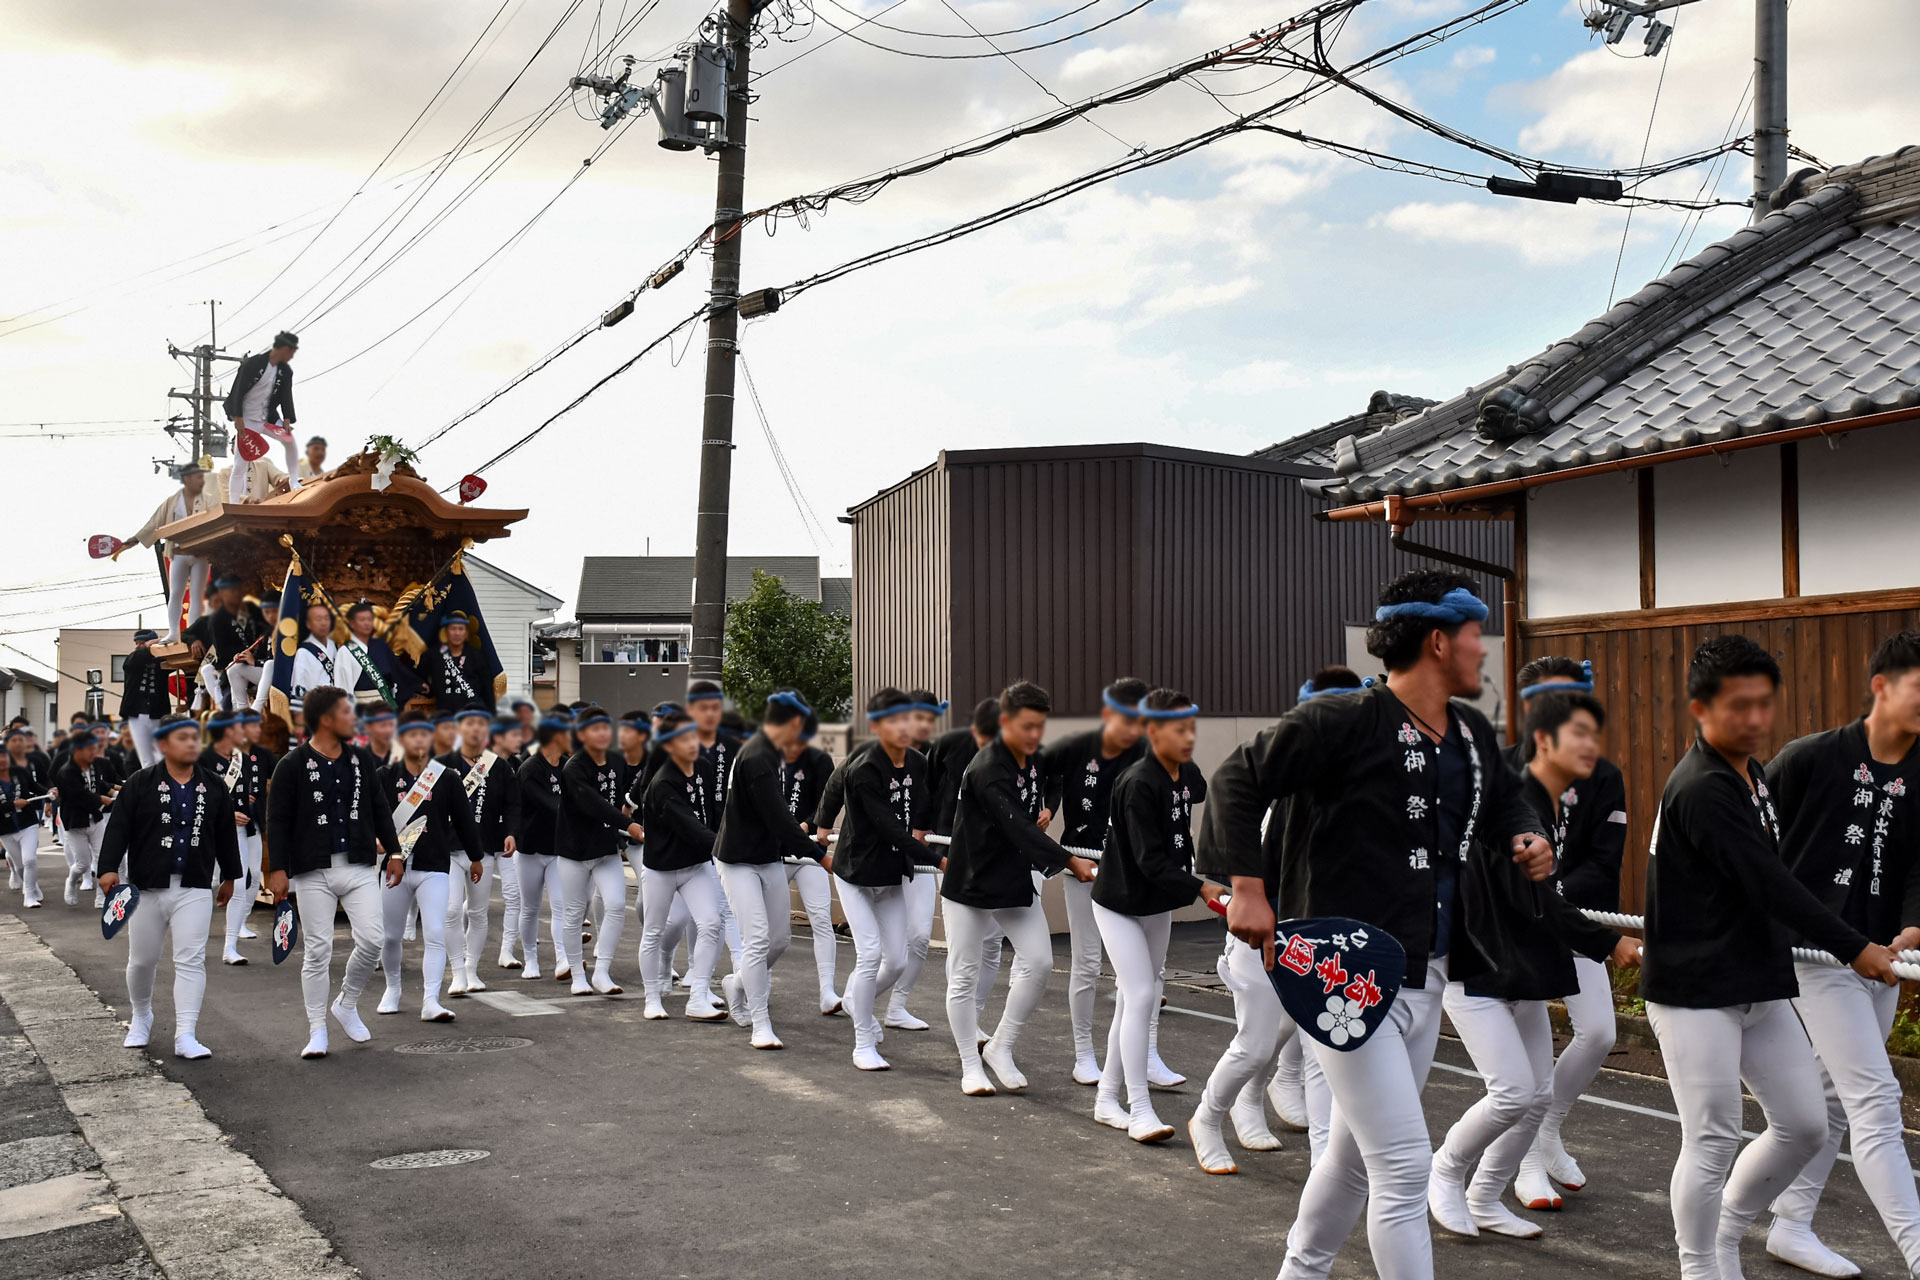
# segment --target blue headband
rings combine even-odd
[[[162,720],[156,727],[153,734],[156,740],[169,735],[182,729],[191,728],[197,731],[199,727],[196,721],[188,716],[181,716],[175,715]]]
[[[1108,690],[1103,689],[1101,696],[1106,707],[1124,716],[1131,718],[1138,718],[1141,713],[1137,705],[1126,703],[1118,699]]]
[[[1356,692],[1360,689],[1371,688],[1375,683],[1374,677],[1365,677],[1358,687],[1335,686],[1324,689],[1316,688],[1311,679],[1303,683],[1297,694],[1298,701],[1304,702],[1323,694]]]
[[[695,730],[697,726],[690,723],[657,735],[655,742],[663,744]]]
[[[397,716],[396,712],[390,709],[382,709],[366,715],[363,722],[370,725],[374,723],[395,720]]]
[[[629,727],[641,732],[651,732],[651,727],[649,719],[624,716],[618,721],[622,727]]]
[[[1376,609],[1375,620],[1382,622],[1398,617],[1412,617],[1431,620],[1444,625],[1455,625],[1470,621],[1484,621],[1489,613],[1488,606],[1467,588],[1452,588],[1438,602],[1410,601],[1381,606]]]
[[[611,723],[611,718],[609,714],[603,711],[582,712],[580,717],[570,726],[576,731],[595,725]]]
[[[208,731],[213,732],[242,723],[237,714],[219,714],[209,718],[206,724]]]
[[[445,723],[452,723],[456,718],[454,713],[449,712],[447,713],[436,713],[431,722],[436,726]]]
[[[867,721],[872,722],[917,709],[920,704],[908,703],[902,703],[865,713]]]
[[[724,695],[723,691],[714,690],[708,691],[689,692],[685,696],[685,701],[691,703],[696,701],[722,699]]]
[[[28,736],[27,731],[19,728],[13,728],[8,731],[4,737],[8,740],[17,737],[24,737]]]
[[[1523,687],[1519,692],[1520,698],[1525,701],[1540,693],[1554,691],[1591,693],[1594,688],[1591,660],[1582,661],[1583,680],[1569,680],[1563,677],[1558,677]]]
[[[788,690],[780,690],[768,696],[768,703],[777,702],[795,709],[803,715],[812,715],[812,709],[798,694]]]
[[[1196,717],[1201,709],[1196,705],[1190,705],[1186,707],[1162,710],[1148,709],[1143,703],[1135,709],[1134,714],[1144,719],[1165,721]]]
[[[259,723],[263,723],[263,718],[258,712],[248,708],[240,713],[240,719],[243,724]]]
[[[910,705],[908,709],[916,711],[925,711],[937,716],[946,714],[950,707],[950,701],[941,701],[937,703],[916,702]]]

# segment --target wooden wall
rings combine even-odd
[[[1553,653],[1593,661],[1596,689],[1609,713],[1606,753],[1625,773],[1630,832],[1623,872],[1623,910],[1638,914],[1643,906],[1646,850],[1659,799],[1675,762],[1691,747],[1695,734],[1686,696],[1686,667],[1700,641],[1725,632],[1744,633],[1765,646],[1780,661],[1784,679],[1770,754],[1795,737],[1837,726],[1862,714],[1868,690],[1867,662],[1878,641],[1895,630],[1920,627],[1920,590],[1905,590],[1521,621],[1522,662]]]

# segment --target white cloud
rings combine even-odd
[[[1254,361],[1223,370],[1208,382],[1206,389],[1209,393],[1227,395],[1252,395],[1309,386],[1313,379],[1299,371],[1291,361],[1275,359]]]
[[[1618,247],[1622,212],[1586,206],[1545,205],[1539,208],[1459,201],[1444,203],[1419,202],[1402,205],[1374,217],[1369,223],[1428,243],[1469,246],[1515,253],[1531,265],[1566,265]]]
[[[1477,69],[1493,63],[1497,57],[1497,51],[1491,47],[1479,45],[1468,45],[1460,48],[1453,56],[1450,62],[1450,67],[1461,71]]]

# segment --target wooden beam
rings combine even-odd
[[[1642,469],[1636,475],[1640,593],[1640,608],[1651,609],[1656,608],[1655,551],[1655,472],[1650,469]]]
[[[1522,620],[1521,634],[1528,639],[1590,632],[1715,625],[1920,608],[1920,588],[1898,589],[1653,609]]]
[[[1787,597],[1798,597],[1800,592],[1799,482],[1798,443],[1790,442],[1781,446],[1780,463],[1782,551],[1782,594]]]
[[[1519,730],[1519,709],[1517,673],[1522,665],[1520,651],[1521,646],[1520,623],[1525,614],[1527,560],[1527,507],[1530,496],[1521,492],[1512,502],[1514,574],[1504,581],[1505,717],[1506,740],[1510,744],[1516,741]]]

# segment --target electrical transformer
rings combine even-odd
[[[724,132],[727,109],[727,52],[723,46],[711,43],[700,43],[688,47],[686,62],[688,75],[685,98],[686,115],[689,119],[713,124],[715,133]]]

